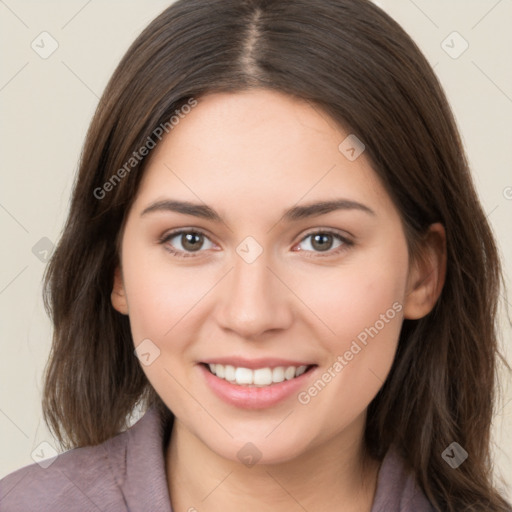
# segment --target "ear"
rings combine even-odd
[[[122,274],[119,266],[117,266],[114,272],[113,289],[111,295],[111,301],[114,308],[119,312],[126,315],[128,314],[128,306],[123,280]]]
[[[446,271],[446,234],[443,225],[438,222],[430,226],[426,234],[420,242],[419,254],[411,264],[408,278],[406,296],[404,300],[404,319],[418,319],[427,315],[433,308],[441,293],[445,281]]]

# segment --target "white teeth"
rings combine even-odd
[[[238,384],[253,384],[253,371],[249,369],[241,367],[237,367],[235,371],[235,379]],[[217,376],[222,378],[224,377],[218,374],[219,366],[223,365],[217,365]]]
[[[295,376],[297,377],[301,375],[306,372],[307,366],[304,365],[297,368]]]
[[[216,375],[221,378],[224,378],[225,376],[225,369],[223,365],[217,364],[216,367]]]
[[[297,367],[294,366],[269,368],[270,367],[261,368],[254,370],[242,367],[235,367],[231,365],[213,364],[209,364],[210,371],[218,377],[238,385],[247,385],[261,387],[268,386],[274,383],[279,383],[285,380],[290,380],[301,375],[309,368],[305,365]]]
[[[225,368],[225,373],[224,378],[229,381],[235,381],[236,372],[235,371],[235,367],[230,365],[226,365]]]
[[[277,367],[272,370],[272,381],[276,383],[282,382],[285,380],[284,373],[284,368],[282,367]]]
[[[295,374],[296,368],[292,366],[288,366],[290,367],[287,367],[284,373],[284,376],[286,380],[290,380],[295,377]]]
[[[253,382],[255,385],[262,386],[269,386],[272,382],[272,370],[269,368],[258,369],[253,371],[254,375]]]

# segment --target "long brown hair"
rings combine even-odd
[[[110,301],[114,270],[119,261],[118,243],[123,223],[135,195],[148,158],[126,164],[137,150],[155,138],[155,129],[169,121],[173,113],[193,98],[215,91],[235,92],[257,87],[273,89],[307,101],[361,138],[375,170],[401,214],[411,252],[430,224],[441,221],[447,232],[447,274],[443,291],[432,312],[420,320],[404,320],[394,365],[383,387],[369,406],[365,440],[368,450],[380,460],[391,445],[396,446],[437,511],[506,510],[507,505],[491,484],[490,429],[494,401],[497,354],[496,312],[502,276],[496,246],[474,187],[454,118],[437,78],[415,43],[395,21],[368,0],[179,0],[157,17],[130,46],[103,93],[87,135],[67,221],[45,276],[45,305],[54,322],[54,340],[45,376],[43,407],[45,420],[65,449],[100,443],[125,429],[127,417],[138,403],[166,408],[144,375],[134,352],[128,319],[114,310]],[[455,470],[450,467],[441,454],[454,440],[468,452],[469,458]],[[123,166],[122,179],[111,181]]]

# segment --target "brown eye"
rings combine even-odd
[[[204,236],[199,233],[184,233],[180,235],[181,239],[182,247],[187,251],[197,251],[202,245],[204,241]]]
[[[159,242],[164,245],[168,251],[176,256],[181,257],[193,256],[193,253],[198,253],[202,252],[202,249],[211,249],[213,244],[206,235],[198,231],[192,230],[181,230],[165,235]],[[208,247],[207,243],[211,244]]]
[[[302,249],[303,250],[310,250],[310,248],[316,251],[324,252],[330,250],[333,246],[335,239],[339,240],[338,244],[335,248],[339,247],[341,245],[346,242],[340,235],[332,233],[326,232],[316,232],[308,235],[303,239],[301,243],[302,243],[309,239],[312,240],[305,246],[310,246]]]
[[[316,234],[312,236],[311,246],[315,249],[320,251],[324,251],[328,250],[332,247],[333,243],[333,236],[329,234]]]
[[[354,243],[340,234],[335,232],[327,231],[318,231],[309,234],[303,238],[299,245],[299,250],[304,251],[306,256],[323,256],[325,255],[319,253],[326,253],[325,256],[328,256],[334,255],[354,245]]]

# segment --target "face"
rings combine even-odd
[[[249,441],[258,448],[262,462],[288,461],[363,426],[367,407],[383,384],[393,362],[403,316],[422,316],[415,303],[417,275],[411,265],[399,214],[363,153],[356,159],[339,144],[349,135],[318,109],[277,92],[260,90],[240,93],[216,93],[200,98],[197,104],[153,151],[126,223],[122,239],[121,272],[117,272],[112,297],[114,308],[129,316],[135,346],[140,347],[142,367],[154,388],[184,428],[215,453],[236,462],[238,451]]]

